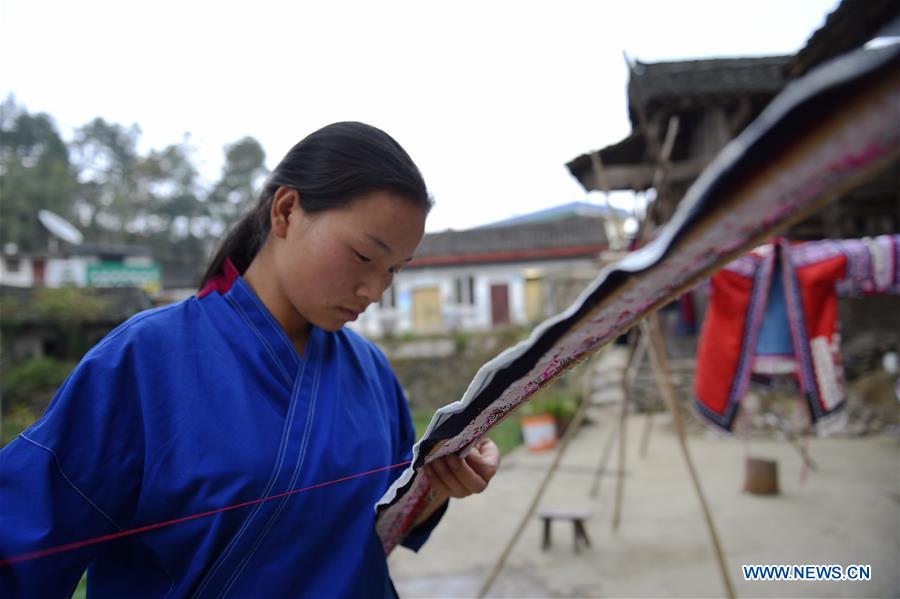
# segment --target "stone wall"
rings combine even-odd
[[[385,352],[413,408],[423,408],[434,409],[460,399],[479,368],[486,362],[517,342],[527,337],[527,332],[521,329],[511,328],[475,334],[458,333],[441,336],[377,341],[378,346]]]

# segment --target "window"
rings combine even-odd
[[[17,258],[6,257],[5,262],[6,270],[10,273],[18,273],[20,268],[20,260]]]
[[[382,309],[392,309],[396,307],[396,288],[392,285],[385,291],[379,301],[379,307]]]
[[[455,280],[455,297],[457,305],[475,305],[474,286],[474,277],[470,275],[465,277],[457,277]]]

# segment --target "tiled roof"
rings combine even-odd
[[[688,103],[695,105],[703,105],[713,101],[758,94],[774,96],[785,86],[787,79],[785,71],[792,58],[791,56],[770,56],[751,58],[727,58],[651,63],[636,62],[628,85],[630,97],[647,107],[652,105],[677,101],[679,107],[686,108]],[[636,122],[632,113],[632,123]]]
[[[625,218],[630,215],[622,209],[603,204],[577,201],[537,211],[532,213],[510,217],[496,222],[481,226],[476,228],[485,228],[518,225],[529,223],[545,222],[583,216],[601,217],[608,217],[612,215],[617,218]]]
[[[646,158],[646,143],[643,136],[638,133],[633,133],[623,140],[599,150],[599,157],[603,165],[638,164],[644,162]],[[566,166],[572,175],[584,185],[585,179],[594,171],[590,152],[580,155],[568,162]]]
[[[434,259],[447,257],[466,262],[466,257],[481,262],[547,258],[596,252],[608,245],[604,230],[604,218],[579,216],[558,220],[455,231],[451,230],[426,235],[411,266],[450,262]]]
[[[647,151],[634,101],[639,101],[648,115],[660,109],[668,113],[682,113],[705,106],[735,104],[740,98],[753,97],[763,106],[786,85],[788,79],[785,70],[791,59],[789,55],[750,58],[723,58],[652,63],[636,62],[628,84],[630,97],[629,108],[633,132],[627,137],[598,151],[603,165],[632,165],[647,161]],[[590,154],[586,153],[571,160],[566,165],[572,175],[584,184],[585,177],[593,170]],[[678,139],[672,155],[673,160],[684,154],[687,137],[683,132]],[[682,118],[682,132],[689,128],[689,121]]]
[[[800,76],[822,62],[864,44],[877,34],[886,25],[900,15],[900,3],[895,0],[844,0],[827,18],[823,25],[811,35],[804,48],[797,53],[789,66],[789,72],[792,77]]]
[[[639,102],[648,116],[657,111],[682,117],[681,130],[690,129],[686,118],[703,107],[713,105],[725,107],[747,97],[760,109],[779,93],[788,82],[827,60],[864,44],[877,35],[897,35],[900,30],[900,3],[896,0],[843,0],[796,55],[749,58],[724,58],[653,63],[635,62],[628,85],[629,111],[633,130],[631,136],[597,151],[603,165],[634,165],[650,162],[635,102]],[[586,183],[592,176],[591,153],[586,153],[571,160],[566,165],[573,176],[587,188],[596,188],[596,183]],[[677,139],[671,155],[673,161],[678,159],[680,142],[683,155],[685,134],[681,133]]]

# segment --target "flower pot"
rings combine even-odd
[[[538,414],[534,415],[523,416],[521,422],[522,431],[525,445],[531,451],[539,452],[548,450],[554,448],[557,443],[557,435],[555,419],[551,414]]]

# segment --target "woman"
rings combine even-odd
[[[409,460],[414,434],[404,396],[385,358],[373,345],[342,326],[378,299],[420,243],[430,203],[421,174],[404,150],[384,132],[360,123],[336,123],[315,132],[293,147],[269,178],[256,207],[232,230],[208,269],[201,292],[186,301],[136,315],[91,349],[60,389],[43,418],[0,452],[0,558],[8,559],[33,551],[207,512],[214,513],[116,539],[0,567],[0,596],[52,597],[69,595],[87,566],[90,596],[205,597],[394,596],[383,551],[374,530],[374,504],[400,469],[385,469]],[[500,456],[494,443],[485,442],[463,460],[452,456],[428,466],[434,493],[405,544],[416,550],[426,540],[450,498],[482,491],[496,470]],[[372,473],[322,487],[317,485],[367,472]]]

